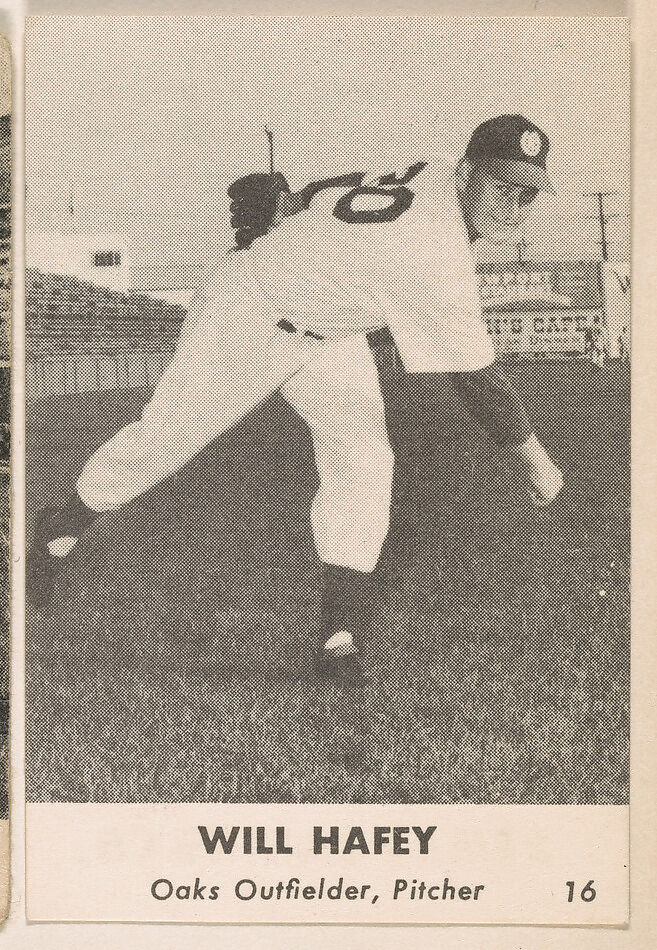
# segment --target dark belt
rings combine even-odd
[[[277,324],[277,327],[289,333],[296,333],[301,331],[291,322],[285,319],[281,319]],[[310,330],[302,331],[304,336],[319,340],[324,340],[325,336]]]
[[[382,345],[394,345],[394,338],[388,326],[385,326],[378,329],[367,332],[366,336],[370,346],[374,347]],[[300,332],[298,327],[286,319],[282,319],[277,323],[277,327],[289,333],[295,333]],[[313,331],[305,330],[302,335],[319,340],[325,340],[324,336]]]

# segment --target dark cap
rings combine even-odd
[[[549,148],[548,136],[533,123],[520,115],[502,115],[483,122],[473,131],[464,157],[482,164],[495,177],[510,183],[555,193],[546,171],[546,159]]]

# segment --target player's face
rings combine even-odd
[[[468,229],[472,237],[478,236],[497,243],[514,243],[518,238],[518,230],[526,218],[530,204],[538,194],[536,189],[503,181],[490,175],[481,168],[471,167],[461,184],[460,191],[461,204]]]

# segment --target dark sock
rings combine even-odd
[[[483,369],[471,372],[450,373],[450,379],[455,391],[471,415],[496,443],[503,447],[518,445],[526,441],[534,431],[520,394],[513,383],[495,362]]]
[[[68,500],[63,508],[58,509],[48,517],[47,524],[42,527],[47,542],[60,537],[80,537],[91,523],[98,517],[99,513],[87,507],[76,492]]]
[[[322,644],[337,632],[345,630],[352,634],[357,646],[360,633],[372,608],[372,599],[374,587],[372,574],[330,564],[323,564],[323,586],[321,604],[321,628]]]

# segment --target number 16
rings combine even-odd
[[[590,880],[584,887],[580,893],[580,899],[585,902],[592,902],[596,897],[596,890],[592,887],[594,881]],[[568,902],[573,902],[574,897],[575,883],[574,881],[567,881],[566,885],[568,889]]]

